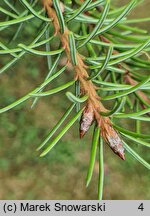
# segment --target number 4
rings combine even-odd
[[[144,209],[143,203],[141,203],[138,208],[139,210],[143,211]]]

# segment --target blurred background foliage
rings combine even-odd
[[[48,155],[41,159],[35,150],[38,146],[43,138],[59,119],[64,112],[69,102],[62,93],[56,95],[40,99],[36,106],[31,110],[32,101],[28,101],[10,111],[0,115],[0,199],[95,199],[97,195],[98,162],[96,162],[92,183],[87,189],[85,186],[85,179],[87,171],[91,144],[89,140],[91,140],[92,133],[89,132],[82,141],[79,140],[78,129],[78,122],[71,129]],[[122,161],[105,145],[104,151],[105,169],[104,199],[150,199],[150,186],[149,182],[150,176],[148,170],[131,157],[127,152],[126,161]],[[12,102],[16,99],[27,93],[41,83],[45,76],[47,71],[46,57],[37,57],[27,54],[21,60],[0,77],[0,106],[2,107]],[[28,42],[32,41],[34,32],[39,24],[37,20],[33,23],[30,21],[26,23],[23,29],[23,34],[18,34],[17,43],[22,40]],[[138,17],[140,18],[149,16],[150,4],[150,0],[146,0],[143,4],[137,7],[130,15],[132,17]],[[15,33],[9,29],[5,33],[1,32],[0,37],[8,43],[10,37]],[[144,158],[149,159],[148,151],[144,146],[134,148],[138,151],[142,152]],[[150,31],[149,23],[137,23],[141,26]],[[8,60],[6,56],[0,59],[0,66],[4,65]],[[121,5],[129,1],[123,1],[113,0],[114,4]],[[63,76],[64,80],[68,80],[69,71]],[[147,134],[150,128],[145,128]],[[128,125],[128,122],[123,123]]]

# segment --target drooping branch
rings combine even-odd
[[[93,122],[93,121],[97,121],[97,126],[100,127],[101,131],[101,135],[105,140],[111,148],[117,155],[124,160],[125,160],[125,158],[123,144],[120,137],[118,133],[112,126],[112,124],[110,118],[101,116],[99,112],[107,112],[107,110],[103,105],[100,100],[100,98],[97,93],[96,91],[96,87],[90,79],[89,81],[89,76],[87,70],[88,69],[83,60],[80,54],[76,52],[77,65],[72,64],[70,52],[69,39],[69,35],[70,31],[66,26],[63,33],[61,33],[61,29],[60,27],[58,18],[55,10],[53,7],[53,1],[51,0],[43,0],[43,5],[46,11],[49,18],[52,18],[55,31],[55,32],[59,37],[63,47],[64,47],[68,62],[71,64],[74,69],[75,77],[76,80],[79,80],[81,88],[80,90],[82,95],[87,95],[88,99],[86,103],[85,110],[83,111],[80,123],[80,137],[82,138],[83,136],[87,131]],[[63,6],[61,2],[60,8],[61,6],[63,11]]]

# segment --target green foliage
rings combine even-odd
[[[79,1],[61,1],[64,5],[64,11],[63,13],[59,0],[54,0],[53,5],[57,15],[61,33],[63,34],[66,27],[70,30],[69,37],[69,43],[71,60],[73,65],[78,65],[76,53],[79,51],[88,67],[89,78],[97,87],[97,92],[102,102],[107,101],[109,111],[99,113],[103,116],[110,116],[114,126],[121,134],[124,139],[124,146],[129,153],[148,169],[150,169],[150,164],[147,162],[125,142],[133,142],[146,147],[150,147],[149,141],[150,135],[144,133],[141,128],[143,122],[149,127],[150,98],[149,100],[150,80],[149,71],[150,65],[148,53],[150,49],[150,38],[146,31],[132,25],[138,22],[150,21],[150,18],[136,19],[128,19],[127,16],[131,10],[142,2],[137,0],[130,1],[127,5],[119,8],[114,8],[111,1],[98,0],[94,2],[87,0],[82,3]],[[6,105],[1,105],[0,112],[1,114],[15,107],[28,100],[32,100],[32,109],[41,97],[51,95],[67,89],[66,95],[71,103],[70,106],[42,143],[37,150],[45,148],[41,154],[42,157],[47,154],[58,142],[62,137],[79,118],[83,110],[80,106],[87,101],[88,97],[80,94],[80,83],[69,75],[67,81],[56,86],[56,80],[61,81],[67,67],[66,63],[62,65],[63,60],[67,58],[64,53],[65,49],[61,44],[53,28],[53,20],[45,16],[45,12],[38,0],[30,1],[25,0],[15,1],[8,1],[4,0],[0,8],[3,20],[0,23],[1,38],[0,45],[3,65],[0,69],[0,74],[8,72],[27,54],[37,57],[42,55],[47,64],[47,75],[42,80],[40,85],[22,97],[11,103]],[[93,137],[89,167],[87,177],[87,187],[91,180],[96,157],[97,147],[99,147],[98,155],[99,157],[99,171],[98,198],[102,199],[104,179],[103,140],[99,135],[101,131],[95,126]],[[122,125],[122,119],[128,118],[130,124],[136,125],[136,129],[132,131]],[[65,125],[64,123],[69,115],[73,112],[75,106],[77,112]],[[54,85],[54,88],[43,91],[50,84]],[[75,92],[68,92],[68,88],[73,89],[74,86]],[[58,133],[52,141],[49,141],[56,132]],[[63,123],[63,129],[59,132],[57,131]],[[14,127],[9,127],[10,132],[14,130]],[[8,32],[13,31],[13,36]],[[28,39],[24,42],[23,37]],[[31,31],[34,34],[27,34]],[[69,73],[74,69],[70,68]],[[127,80],[125,76],[129,76]]]

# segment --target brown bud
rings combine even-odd
[[[82,114],[80,122],[80,138],[82,138],[88,130],[92,124],[94,120],[94,114],[93,107],[89,104],[88,103]]]
[[[104,124],[101,130],[101,133],[103,137],[108,144],[115,154],[116,154],[123,160],[125,160],[125,155],[124,150],[123,143],[118,133],[109,123],[105,123],[105,126]]]

